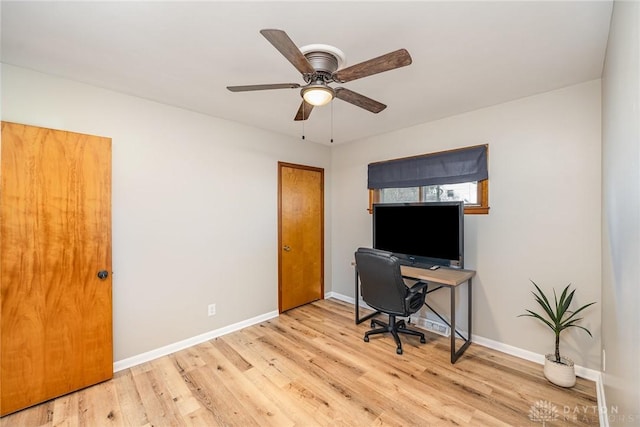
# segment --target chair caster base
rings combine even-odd
[[[410,335],[418,337],[421,343],[425,345],[426,341],[424,334],[416,330],[409,328],[407,323],[404,320],[396,321],[394,316],[390,314],[389,323],[386,323],[379,320],[372,319],[370,323],[372,328],[378,326],[378,329],[372,329],[366,332],[363,338],[363,341],[368,343],[370,340],[369,336],[377,334],[390,333],[393,337],[397,346],[396,351],[397,355],[403,355],[403,350],[399,335],[401,334],[406,335]]]

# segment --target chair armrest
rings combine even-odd
[[[424,290],[428,287],[428,282],[420,281],[419,281],[409,288],[409,293],[412,294],[418,293]]]
[[[425,300],[427,291],[428,283],[423,281],[419,281],[410,288],[409,288],[405,298],[405,311],[410,314],[415,312],[419,310],[422,306]]]

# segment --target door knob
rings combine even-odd
[[[291,248],[287,245],[286,244],[283,248],[283,250],[287,252],[291,251]]]
[[[102,280],[105,280],[108,276],[108,272],[106,270],[102,270],[97,273],[97,277]]]

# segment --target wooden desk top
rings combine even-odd
[[[401,274],[405,277],[441,284],[454,287],[463,283],[475,276],[476,272],[472,270],[455,269],[442,267],[436,270],[431,270],[423,268],[405,266],[401,266]]]

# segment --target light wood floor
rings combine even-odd
[[[362,338],[369,322],[354,325],[352,305],[333,300],[323,300],[290,311],[274,319],[117,373],[112,380],[2,418],[1,426],[172,426],[183,425],[206,426],[310,426],[321,425],[344,426],[430,426],[453,425],[494,426],[540,426],[543,420],[550,426],[598,424],[595,383],[581,379],[570,391],[553,385],[544,379],[541,366],[474,344],[467,351],[455,365],[450,365],[448,339],[431,334],[424,345],[415,337],[403,337],[404,355],[396,355],[393,339],[387,335],[374,337],[366,344]]]

